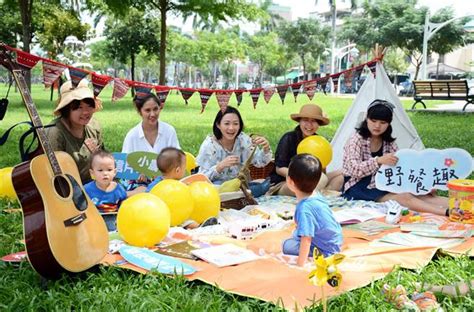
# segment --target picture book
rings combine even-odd
[[[161,273],[166,274],[179,274],[188,275],[192,274],[197,271],[195,268],[170,256],[161,255],[150,250],[146,248],[142,248],[125,245],[119,249],[120,254],[124,259],[130,263],[147,270],[155,270]]]
[[[355,208],[350,208],[338,210],[334,210],[334,216],[336,220],[341,224],[345,225],[346,224],[352,224],[364,222],[373,219],[380,218],[386,215],[380,211],[376,209],[365,207],[353,207]]]
[[[372,235],[376,235],[386,230],[388,230],[399,227],[397,226],[399,225],[393,225],[378,221],[373,220],[369,220],[361,223],[353,224],[345,226],[343,227],[345,228],[361,232],[364,234],[371,236]]]
[[[456,246],[464,242],[464,239],[452,238],[442,238],[426,237],[417,235],[410,233],[402,233],[398,232],[396,233],[390,233],[379,239],[378,241],[392,244],[410,247],[434,247],[447,248]]]
[[[206,248],[192,250],[191,253],[201,259],[217,266],[222,267],[234,265],[247,262],[256,260],[261,258],[250,250],[237,246],[233,244],[225,244]]]
[[[193,250],[205,247],[210,247],[210,245],[201,242],[185,240],[180,242],[168,245],[169,246],[158,247],[155,251],[157,253],[174,257],[196,260],[198,258],[192,254]]]

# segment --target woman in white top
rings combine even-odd
[[[176,132],[174,127],[158,119],[163,106],[159,104],[157,97],[153,94],[151,94],[142,99],[134,99],[134,103],[138,112],[142,118],[142,121],[128,132],[124,140],[122,150],[123,153],[130,153],[138,151],[153,152],[159,154],[161,150],[167,147],[171,147],[180,148]]]
[[[151,152],[159,154],[164,148],[171,147],[180,148],[179,142],[174,127],[165,122],[159,120],[160,113],[163,107],[159,102],[158,98],[154,94],[150,94],[141,99],[135,98],[134,100],[134,104],[138,112],[142,118],[142,121],[128,132],[124,140],[122,148],[122,153],[130,153],[140,151],[147,152]],[[138,184],[148,184],[149,182],[143,174],[137,179]],[[127,188],[127,190],[133,190],[138,186],[132,181]]]

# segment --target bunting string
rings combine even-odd
[[[334,74],[309,80],[288,84],[279,85],[274,87],[258,88],[247,90],[241,89],[223,90],[219,89],[187,88],[157,85],[118,78],[102,75],[94,72],[64,64],[45,58],[28,53],[16,48],[5,45],[8,50],[16,53],[17,61],[24,69],[32,69],[41,60],[43,64],[43,81],[46,88],[50,87],[62,74],[67,68],[73,84],[76,85],[84,78],[91,76],[91,81],[93,86],[94,94],[97,97],[104,88],[109,84],[113,85],[112,101],[116,101],[125,96],[130,88],[133,88],[136,98],[143,98],[150,94],[154,90],[160,102],[160,105],[164,105],[168,95],[171,90],[179,91],[187,106],[189,98],[197,91],[199,94],[203,113],[209,100],[214,94],[221,110],[225,110],[229,102],[231,95],[235,93],[237,101],[237,106],[241,105],[243,92],[249,92],[254,107],[255,109],[262,92],[265,103],[268,103],[275,93],[278,94],[283,104],[287,92],[291,92],[296,102],[297,95],[305,92],[311,101],[317,91],[323,91],[326,95],[326,89],[330,78],[335,91],[337,88],[340,76],[344,77],[346,86],[352,85],[353,79],[358,80],[363,70],[367,66],[375,76],[375,66],[377,62],[382,60],[383,56]]]

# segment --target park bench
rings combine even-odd
[[[474,94],[469,94],[469,88],[466,80],[436,80],[432,81],[413,81],[414,87],[414,98],[415,102],[411,109],[415,109],[417,103],[421,103],[425,109],[426,106],[423,100],[465,100],[466,102],[462,110],[465,111],[466,105],[473,104]]]

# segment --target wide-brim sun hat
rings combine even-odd
[[[302,118],[308,118],[317,120],[319,125],[322,126],[327,125],[331,122],[330,121],[327,117],[325,117],[323,112],[321,108],[317,105],[313,104],[307,104],[305,105],[304,105],[300,108],[300,112],[297,114],[292,114],[290,115],[291,119],[292,119],[298,122]]]
[[[60,96],[58,100],[57,105],[53,113],[56,115],[60,115],[60,110],[65,107],[71,103],[75,100],[82,100],[90,98],[95,102],[95,111],[102,109],[102,105],[100,99],[94,97],[93,91],[89,88],[87,79],[82,79],[77,86],[78,87],[73,87],[71,80],[65,82],[60,89]]]

